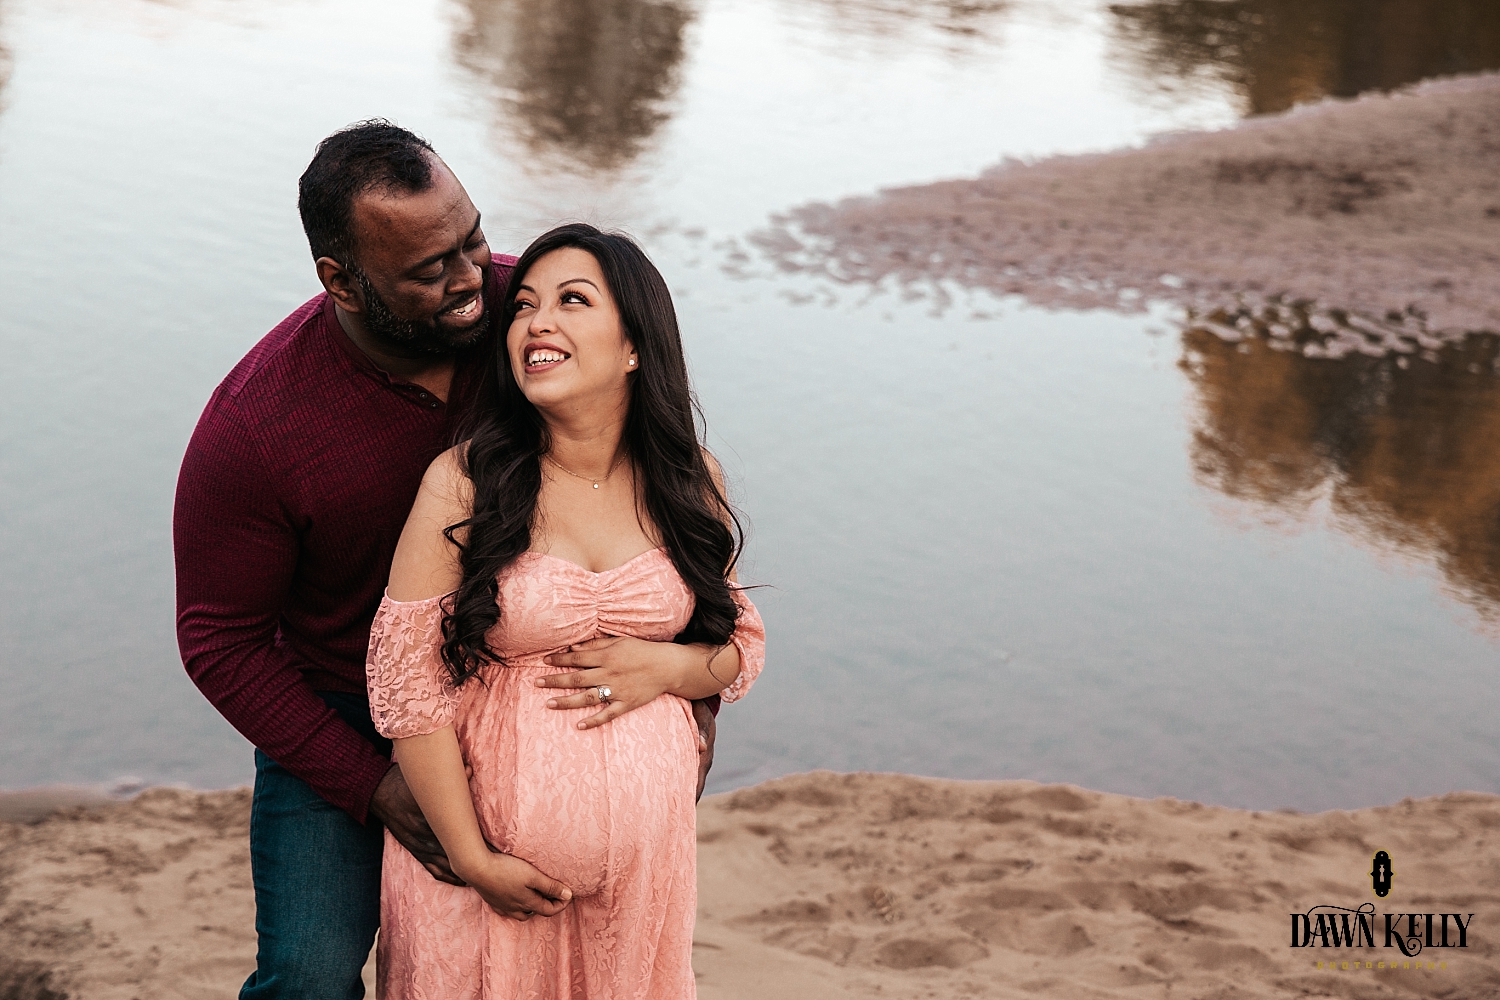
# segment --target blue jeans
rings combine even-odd
[[[239,1000],[358,1000],[366,995],[361,975],[378,927],[383,831],[379,823],[359,824],[349,814],[331,804],[260,750],[255,750],[256,772],[252,809],[250,839],[258,941],[257,968],[240,989]],[[375,734],[365,699],[359,695],[319,692],[324,701],[386,754],[390,745]]]

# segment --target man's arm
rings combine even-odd
[[[206,697],[241,734],[329,801],[364,823],[372,800],[391,763],[329,708],[303,678],[304,661],[276,638],[278,620],[299,558],[297,533],[269,482],[257,447],[217,392],[201,419],[188,448],[178,482],[174,519],[178,641],[187,672]]]

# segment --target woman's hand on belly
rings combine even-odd
[[[547,708],[557,710],[585,708],[603,705],[603,710],[577,723],[578,729],[592,729],[655,700],[668,692],[690,701],[717,693],[734,680],[734,675],[722,683],[708,664],[713,659],[715,667],[727,659],[733,660],[732,669],[738,671],[738,656],[715,656],[722,650],[734,650],[732,643],[723,648],[650,641],[629,637],[606,636],[592,639],[546,657],[547,665],[577,668],[571,672],[545,675],[535,680],[538,687],[577,690],[573,693],[548,700]],[[611,691],[605,705],[598,696],[601,685]]]
[[[462,865],[462,877],[496,913],[524,922],[534,915],[553,916],[562,911],[572,899],[571,890],[520,858],[497,852],[492,847],[488,857],[473,859]]]

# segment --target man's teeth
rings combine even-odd
[[[451,315],[459,317],[465,317],[473,313],[479,302],[478,296],[463,306],[449,311]]]
[[[560,352],[548,350],[534,351],[527,357],[527,364],[533,366],[556,362],[560,362],[566,359],[567,355]]]

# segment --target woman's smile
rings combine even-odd
[[[528,374],[533,374],[555,368],[571,357],[570,353],[549,343],[537,343],[528,346],[525,350],[525,368]]]

